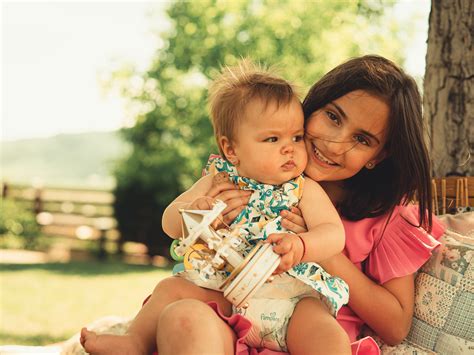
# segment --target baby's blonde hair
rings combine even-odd
[[[230,67],[226,66],[222,68],[220,74],[211,84],[209,89],[208,104],[216,140],[219,147],[220,153],[224,156],[222,149],[220,145],[219,138],[224,136],[233,142],[236,131],[236,128],[243,118],[248,104],[255,99],[260,99],[265,107],[270,103],[276,103],[277,107],[291,103],[293,99],[298,99],[295,89],[291,84],[282,78],[275,74],[274,69],[270,69],[254,63],[248,59],[242,59],[237,66]]]

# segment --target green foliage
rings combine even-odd
[[[17,242],[17,247],[27,249],[36,249],[40,231],[33,212],[29,208],[23,204],[9,199],[2,199],[0,202],[0,242],[4,248],[7,240]]]
[[[209,154],[217,151],[206,109],[207,85],[222,65],[233,65],[243,56],[267,64],[278,64],[281,74],[306,89],[327,71],[349,57],[369,53],[380,53],[401,63],[401,46],[395,34],[397,27],[383,16],[385,9],[381,1],[276,1],[224,1],[202,0],[172,2],[167,10],[171,26],[159,39],[157,51],[150,68],[144,73],[135,73],[128,68],[115,74],[115,78],[137,111],[135,127],[123,130],[124,137],[133,145],[133,152],[122,161],[116,171],[117,184],[116,207],[119,226],[125,239],[145,241],[148,245],[166,240],[159,226],[162,213],[167,204],[199,177],[202,168]]]

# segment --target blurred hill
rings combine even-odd
[[[112,132],[92,132],[76,134],[63,134],[47,138],[40,138],[1,142],[1,175],[3,181],[18,184],[28,184],[37,183],[47,186],[102,188],[113,188],[114,180],[111,173],[116,160],[128,153],[130,147],[120,136],[116,130]]]

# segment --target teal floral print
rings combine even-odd
[[[266,239],[272,233],[290,233],[281,224],[280,211],[288,210],[293,206],[297,206],[301,198],[305,179],[302,175],[281,185],[273,185],[263,184],[251,179],[239,176],[235,166],[218,156],[210,157],[206,170],[210,174],[216,174],[220,172],[228,173],[230,180],[241,189],[254,191],[246,207],[237,217],[230,226],[231,229],[239,229],[239,235],[244,237],[248,243],[244,253],[248,253],[258,241]],[[310,262],[305,262],[297,265],[286,273],[310,286],[316,291],[324,296],[323,299],[335,315],[342,306],[348,302],[349,289],[346,283],[341,279],[330,275],[320,266],[316,263]]]

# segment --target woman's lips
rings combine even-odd
[[[312,146],[314,155],[313,155],[316,161],[316,162],[320,163],[320,165],[327,167],[331,167],[340,166],[339,164],[328,158],[313,144]]]

